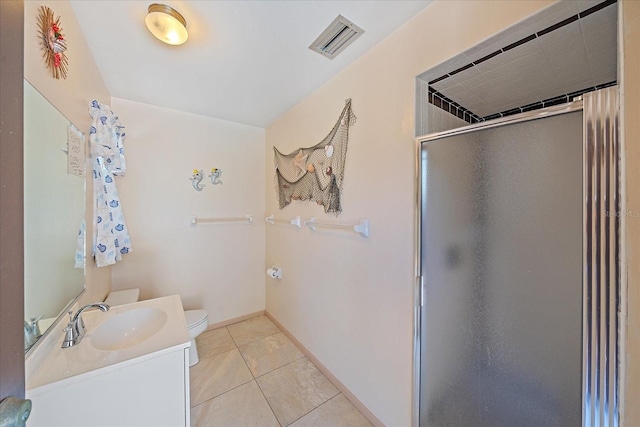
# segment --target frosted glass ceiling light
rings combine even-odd
[[[146,26],[154,36],[163,42],[172,45],[182,45],[188,38],[188,33],[186,27],[186,22],[183,16],[178,12],[169,6],[161,4],[151,4],[148,9],[148,13],[145,19]]]

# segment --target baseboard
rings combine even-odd
[[[305,355],[329,380],[375,427],[384,427],[384,424],[352,393],[348,389],[345,385],[340,382],[313,354],[285,327],[270,313],[267,311],[263,312]]]
[[[226,326],[256,317],[265,314],[265,310],[258,311],[248,314],[234,318],[229,319],[211,324],[206,329],[209,330],[215,329]]]

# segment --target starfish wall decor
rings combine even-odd
[[[53,11],[49,8],[45,6],[39,6],[38,26],[41,45],[43,53],[43,59],[47,68],[55,79],[66,79],[68,68],[68,60],[65,54],[67,48],[65,36],[62,32],[60,17],[56,18]]]

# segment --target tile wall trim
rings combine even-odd
[[[433,105],[469,123],[476,123],[482,121],[482,117],[475,114],[461,105],[450,99],[435,89],[431,85],[428,88],[428,102]]]
[[[539,101],[523,106],[504,111],[487,116],[481,117],[468,110],[459,104],[445,96],[441,93],[429,86],[428,91],[428,102],[433,105],[471,124],[530,111],[573,101],[573,99],[586,93],[616,85],[617,81],[614,80],[597,86],[585,88],[580,90]]]
[[[597,86],[585,88],[584,89],[540,101],[523,106],[490,115],[482,118],[482,121],[493,119],[535,110],[555,105],[557,105],[573,101],[577,97],[593,91],[616,85],[618,81],[612,81]]]
[[[581,96],[586,93],[616,85],[618,81],[612,81],[594,87],[590,87],[580,90],[539,101],[523,106],[504,111],[487,116],[481,117],[468,110],[445,96],[441,93],[429,86],[428,99],[429,103],[471,124],[530,111],[573,101],[575,97]]]
[[[305,347],[302,343],[269,312],[265,311],[266,317],[270,319],[300,350],[329,380],[375,427],[384,427],[384,424],[343,384]]]

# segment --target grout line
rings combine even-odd
[[[384,423],[376,417],[374,413],[368,408],[341,382],[337,378],[332,372],[328,369],[286,328],[272,315],[267,310],[265,314],[298,348],[309,360],[312,364],[316,366],[338,390],[338,391],[342,393],[361,414],[374,426],[380,426],[384,427]]]
[[[224,326],[225,330],[226,329],[230,336],[234,344],[236,349],[240,349],[238,347],[238,345],[235,339],[231,333],[231,331],[229,331],[228,326]]]
[[[282,427],[284,427],[276,415],[274,410],[261,387],[257,379],[258,378],[263,376],[267,374],[266,373],[260,376],[256,377],[253,373],[249,367],[241,351],[240,353],[241,355],[253,377],[255,382],[263,397],[265,401],[269,407],[277,423]],[[272,372],[280,368],[276,368],[269,372]],[[276,333],[281,333],[281,332],[278,327],[279,332]],[[268,335],[271,336],[276,334],[271,334],[273,335]],[[267,337],[262,338],[263,339]],[[239,347],[238,350],[239,352]]]
[[[291,425],[312,412],[318,409],[341,394],[342,394],[340,390],[338,390],[338,393],[333,396],[329,397],[328,399],[317,406],[310,410],[306,413],[302,415],[298,418],[292,421],[289,425]]]
[[[338,392],[317,406],[311,409],[287,425],[291,425],[297,421],[301,418],[307,415],[334,398],[341,394],[343,394],[339,388],[335,386],[331,380],[327,376],[327,380],[332,383]],[[302,356],[288,363],[260,376],[261,377],[274,372],[285,367],[298,361],[303,358],[305,358],[324,375],[324,374],[317,365],[304,354]],[[265,398],[269,404],[269,402],[265,394]],[[256,381],[256,382],[260,388],[259,383]],[[260,387],[261,392],[263,390]],[[299,349],[301,352],[303,351]]]
[[[198,347],[198,355],[200,360],[204,360],[209,359],[225,352],[233,350],[233,349],[234,348],[205,355],[202,355],[201,350],[200,351],[201,347],[200,343],[198,343],[198,338],[201,338],[199,337],[196,338],[196,343]],[[221,329],[224,327],[220,327],[220,328],[209,330],[204,331],[201,335],[203,335],[209,332]],[[232,339],[232,343],[233,343],[235,348],[237,348],[232,336],[229,333],[229,335]]]
[[[298,361],[303,358],[306,358],[306,356],[304,353],[302,356],[285,364],[274,369],[268,372],[263,374],[255,379],[260,378],[272,373],[289,365]],[[312,364],[311,360],[309,360]]]
[[[232,351],[237,350],[247,368],[252,375],[252,379],[195,405],[190,407],[190,410],[230,392],[251,382],[255,382],[278,424],[282,427],[286,427],[280,421],[276,415],[274,410],[261,387],[257,379],[274,372],[300,360],[300,359],[305,358],[317,369],[333,384],[336,389],[336,393],[320,404],[311,409],[287,425],[290,425],[342,394],[347,398],[354,407],[374,425],[382,425],[382,423],[363,405],[321,364],[308,351],[299,341],[284,328],[280,325],[278,321],[267,313],[263,313],[253,317],[245,319],[234,323],[239,323],[263,315],[275,325],[278,331],[255,340],[246,343],[241,346],[243,346],[260,341],[272,336],[282,333],[301,354],[300,356],[283,365],[256,377],[251,370],[235,339],[228,328],[231,324],[224,325],[214,329],[221,329],[223,326],[232,339],[235,348],[210,356],[212,357]],[[349,396],[350,394],[360,405],[355,404]],[[369,413],[377,422],[377,423],[372,422]]]
[[[242,359],[245,364],[245,365],[251,374],[254,380],[257,378],[252,371],[250,367],[247,362],[247,361],[241,351],[240,351],[238,347],[237,349]]]
[[[255,379],[260,378],[282,368],[283,368],[301,359],[306,357],[306,355],[300,351],[302,354],[301,356],[293,360],[275,368],[268,372],[266,372],[262,374],[257,377],[254,377]]]
[[[239,347],[243,347],[250,344],[255,343],[266,338],[270,337],[279,333],[281,333],[281,331],[271,334],[249,341],[240,345],[239,346],[236,342],[236,346],[239,350]],[[234,342],[235,344],[235,339]]]
[[[308,412],[297,419],[293,421],[288,425],[290,425],[296,422],[302,418],[310,414],[310,413],[315,411],[321,407],[327,404],[336,398],[341,395],[345,396],[344,395],[341,391],[338,391],[338,393],[328,399],[327,400]],[[354,410],[355,409],[362,414],[358,409],[354,406]],[[346,400],[350,403],[349,399]],[[368,418],[367,421],[369,421]]]
[[[190,409],[192,409],[203,404],[222,396],[227,393],[251,382],[251,381],[255,381],[255,378],[248,381],[238,385],[224,392],[205,400],[200,403],[196,405],[191,407]]]
[[[261,375],[255,377],[242,353],[238,350],[245,364],[251,373],[258,387],[280,426],[283,427],[276,415],[269,401],[263,391],[257,379],[271,373],[283,368],[306,357],[303,352],[293,341],[289,340],[294,347],[301,353],[301,356],[287,363]],[[331,397],[324,402],[305,413],[287,425],[291,425],[299,419],[305,416],[330,400],[341,394],[340,390],[336,388],[337,394]],[[288,338],[286,334],[278,327],[278,332],[275,333],[243,345],[245,345],[263,340],[274,335],[281,334]],[[311,363],[318,369],[316,365],[312,361],[307,358],[307,360]]]
[[[263,339],[281,332],[283,331],[278,330],[278,332],[264,336],[242,344],[243,345],[238,345],[236,341],[228,327],[233,325],[255,319],[262,316],[266,317],[269,320],[267,316],[265,315],[265,311],[261,311],[259,312],[253,313],[247,316],[254,316],[252,317],[248,317],[242,316],[243,320],[238,321],[234,323],[232,323],[225,325],[229,334],[230,334],[232,339],[236,345],[237,349],[240,346],[244,346],[249,344]],[[275,325],[277,329],[277,325],[273,324]],[[218,329],[220,328],[215,328]]]
[[[274,417],[279,425],[282,427],[284,427],[280,421],[277,417],[270,403],[260,385],[256,379],[254,379],[260,391],[274,416]]]
[[[255,381],[256,377],[255,376],[248,365],[247,362],[242,353],[239,349],[239,347],[236,341],[233,336],[229,330],[228,325],[225,326],[225,328],[231,337],[233,342],[234,342],[235,348],[237,350],[246,366],[252,376],[254,381]],[[236,322],[239,323],[241,322]]]
[[[255,376],[250,367],[242,352],[242,351],[239,350],[239,347],[236,347],[240,354],[242,358],[253,377],[255,379],[259,378],[284,366],[285,366],[292,362],[290,362],[284,365],[275,368],[270,371],[265,373],[261,375]],[[243,346],[260,341],[277,334],[282,333],[280,330],[279,332],[264,337],[246,344],[243,344]],[[298,358],[299,359],[294,359],[296,360],[300,359]]]

